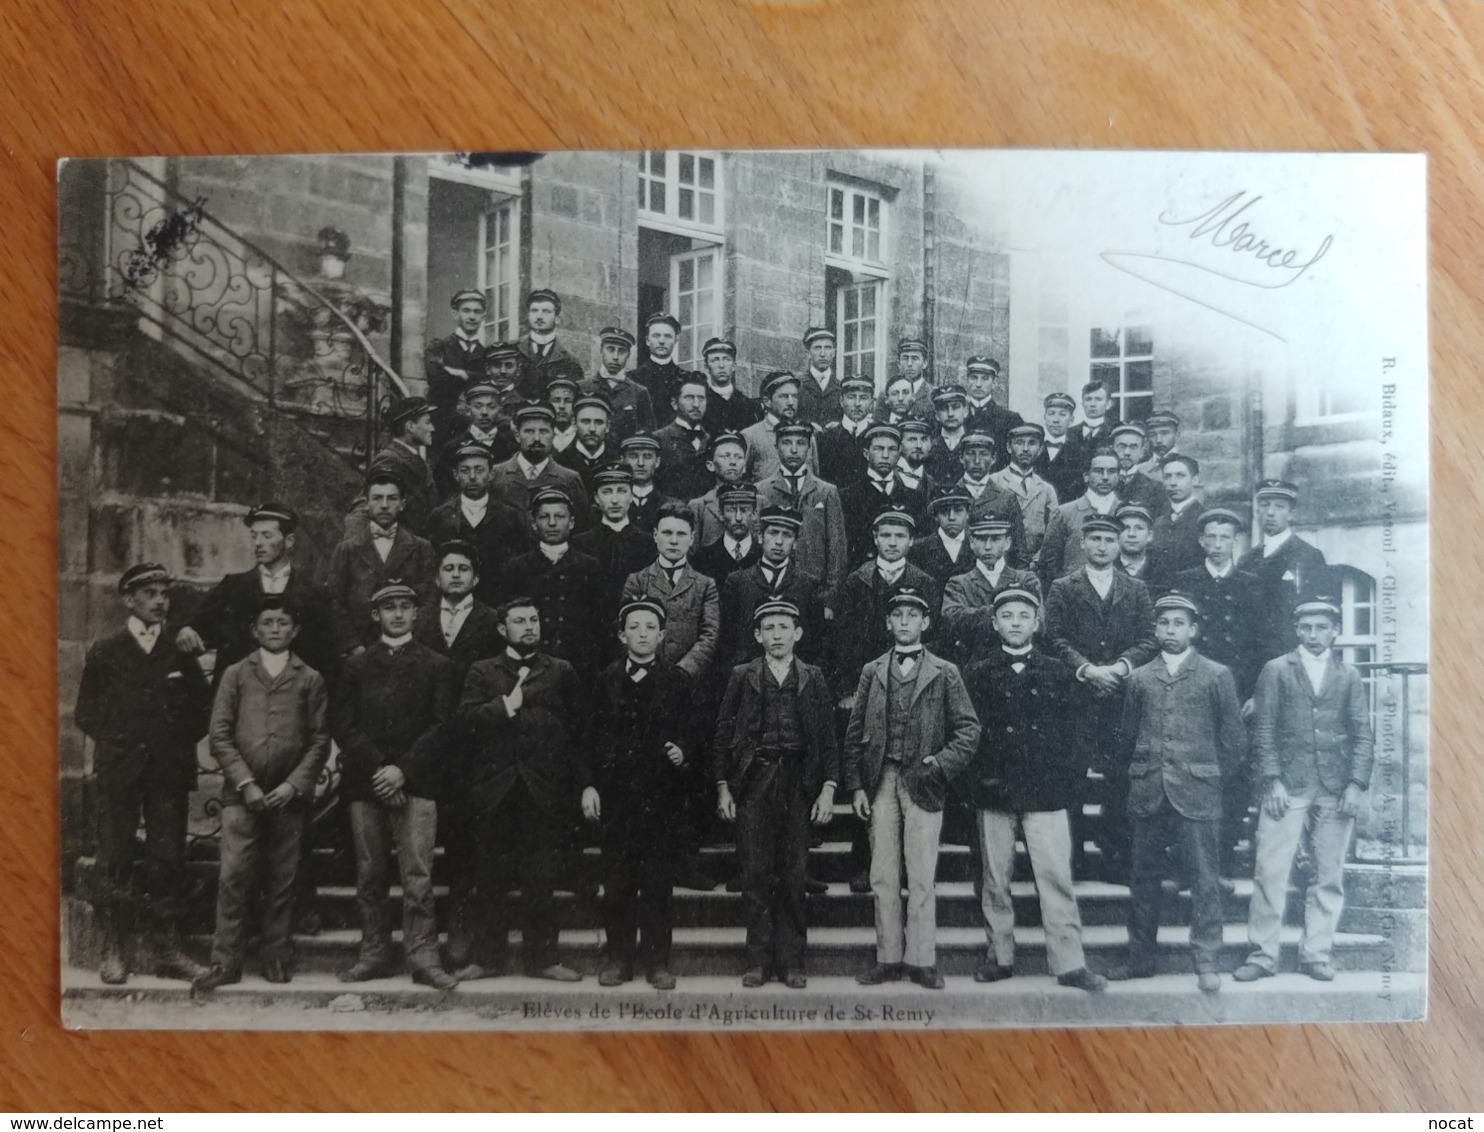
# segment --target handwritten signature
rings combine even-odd
[[[1220,267],[1193,259],[1147,253],[1103,252],[1102,257],[1109,265],[1153,285],[1284,341],[1281,335],[1181,290],[1167,274],[1156,267],[1139,269],[1142,264],[1170,264],[1192,269],[1235,284],[1274,291],[1292,285],[1326,256],[1334,242],[1333,234],[1326,234],[1306,260],[1298,248],[1277,246],[1254,230],[1255,216],[1247,215],[1264,197],[1250,194],[1245,189],[1237,191],[1213,207],[1194,216],[1182,217],[1168,211],[1160,212],[1157,222],[1169,228],[1186,228],[1188,239],[1242,258],[1234,269],[1232,259],[1223,259]]]

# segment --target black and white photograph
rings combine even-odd
[[[1416,155],[926,149],[378,154],[73,159],[58,165],[58,637],[62,1018],[69,1028],[259,1030],[862,1030],[1408,1021],[1426,1016],[1429,849],[1427,162]]]

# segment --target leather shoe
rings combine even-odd
[[[790,989],[798,990],[807,988],[807,978],[804,972],[798,969],[785,971],[781,981]]]
[[[459,980],[441,967],[431,966],[415,970],[412,975],[412,981],[416,984],[427,986],[443,991],[454,990],[459,984]]]
[[[767,974],[761,966],[747,969],[742,978],[742,985],[746,988],[760,988],[767,982]]]
[[[944,977],[936,965],[924,967],[907,967],[910,980],[925,989],[939,990],[944,988],[945,984]]]
[[[828,892],[828,883],[811,877],[806,877],[805,884],[805,888],[806,894],[813,895],[821,895]]]
[[[501,973],[497,969],[487,968],[476,963],[470,963],[452,972],[452,976],[460,982],[467,982],[496,977]]]
[[[1219,992],[1221,988],[1221,979],[1217,972],[1210,970],[1198,971],[1198,988],[1205,993],[1212,993]]]
[[[529,972],[532,977],[558,982],[571,983],[580,982],[582,978],[581,974],[574,970],[559,963],[553,963],[547,967]]]
[[[1144,963],[1124,962],[1115,965],[1106,971],[1106,978],[1110,981],[1126,981],[1138,979],[1152,978],[1155,974],[1155,968],[1153,963]]]
[[[677,982],[675,975],[663,966],[658,966],[649,971],[647,980],[650,985],[658,990],[666,991],[675,989]]]
[[[228,971],[222,966],[218,964],[212,964],[205,974],[192,983],[192,992],[209,993],[215,991],[219,986],[236,984],[241,981],[241,971]]]
[[[358,960],[355,964],[337,973],[337,979],[344,983],[354,983],[392,977],[392,972],[386,964],[363,960]]]
[[[711,891],[717,887],[718,881],[703,869],[698,862],[690,861],[685,863],[674,879],[674,886],[699,891]]]
[[[1300,965],[1299,969],[1301,973],[1305,974],[1312,979],[1325,982],[1333,981],[1336,973],[1334,967],[1328,962],[1319,961]]]
[[[1083,990],[1092,993],[1099,993],[1106,989],[1107,979],[1103,976],[1084,967],[1057,975],[1057,981],[1059,985]]]
[[[620,986],[633,980],[634,974],[632,968],[616,963],[609,963],[602,968],[598,977],[599,986],[608,987]]]
[[[1007,979],[1013,976],[1013,967],[998,964],[995,960],[989,960],[974,971],[974,981],[982,983],[991,983]]]
[[[857,984],[868,986],[880,985],[884,983],[900,981],[902,977],[902,968],[900,964],[888,964],[876,963],[856,975]]]
[[[849,883],[850,891],[855,894],[867,894],[871,892],[871,887],[869,874],[865,872],[861,872],[851,877]]]
[[[1254,963],[1244,963],[1232,972],[1232,979],[1237,982],[1253,982],[1274,976],[1275,972]]]
[[[262,964],[262,977],[270,983],[283,984],[290,982],[291,977],[283,960],[274,958],[264,960]]]

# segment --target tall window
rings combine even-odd
[[[647,151],[639,153],[638,204],[641,221],[669,230],[720,233],[724,222],[724,200],[718,155],[712,153],[682,151]]]
[[[882,264],[884,246],[883,236],[886,206],[880,194],[867,189],[841,185],[829,185],[828,192],[827,253],[830,257],[869,264]]]
[[[669,293],[670,311],[680,322],[682,327],[675,353],[675,363],[686,369],[703,369],[701,351],[706,340],[719,335],[721,318],[721,260],[719,247],[709,246],[672,256],[670,261],[671,279]]]
[[[1351,566],[1333,565],[1328,568],[1331,584],[1337,587],[1342,615],[1340,631],[1334,646],[1346,663],[1367,664],[1378,660],[1379,635],[1376,584],[1371,576]],[[1376,706],[1375,675],[1371,670],[1361,669],[1373,713]]]
[[[1150,414],[1153,398],[1153,354],[1152,331],[1147,325],[1111,329],[1095,328],[1091,330],[1090,349],[1090,379],[1101,382],[1110,392],[1113,412],[1121,421],[1142,421]]]
[[[862,375],[874,378],[878,372],[877,368],[882,281],[869,280],[837,288],[836,295],[837,356],[841,375]]]
[[[887,291],[890,280],[886,260],[889,250],[889,204],[884,191],[864,184],[830,182],[826,187],[825,213],[826,287],[826,316],[837,342],[836,370],[839,377],[860,375],[872,378],[879,394],[887,381],[886,351]]]
[[[482,337],[487,344],[515,340],[519,325],[516,307],[519,291],[519,200],[508,200],[481,215],[480,242],[479,285],[486,298],[486,317],[482,327]]]

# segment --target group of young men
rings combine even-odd
[[[747,929],[746,986],[805,984],[809,844],[843,801],[860,821],[853,889],[874,894],[878,953],[859,981],[944,986],[935,953],[935,873],[946,820],[965,819],[989,947],[975,979],[993,983],[1014,973],[1012,879],[1017,835],[1029,853],[1056,980],[1092,992],[1106,982],[1085,963],[1073,878],[1095,876],[1131,885],[1128,954],[1110,978],[1151,975],[1167,849],[1174,844],[1192,892],[1192,954],[1202,990],[1217,990],[1222,892],[1257,799],[1251,955],[1235,978],[1273,974],[1289,872],[1306,829],[1314,862],[1301,963],[1314,978],[1333,978],[1330,944],[1341,906],[1343,857],[1370,771],[1369,710],[1360,677],[1333,652],[1341,612],[1325,592],[1324,556],[1290,529],[1299,489],[1271,479],[1253,493],[1261,540],[1236,562],[1242,517],[1202,502],[1198,461],[1180,452],[1174,414],[1117,423],[1102,385],[1067,394],[1046,397],[1044,423],[1027,422],[994,402],[995,360],[969,357],[963,383],[929,381],[925,343],[907,337],[880,399],[871,379],[836,376],[834,334],[807,329],[801,373],[769,372],[754,399],[736,388],[734,344],[707,341],[702,374],[672,362],[680,325],[666,314],[646,323],[647,361],[629,370],[634,335],[613,327],[600,333],[601,370],[589,377],[557,340],[561,300],[549,290],[529,295],[527,336],[488,348],[480,341],[484,296],[455,294],[456,333],[428,347],[427,398],[407,397],[384,417],[389,433],[319,580],[296,563],[294,510],[266,503],[245,515],[256,566],[222,579],[183,626],[169,622],[170,580],[162,566],[142,563],[119,580],[128,623],[89,651],[75,718],[96,745],[103,981],[123,982],[131,966],[191,980],[203,992],[241,979],[253,885],[264,871],[259,962],[269,981],[290,979],[290,931],[309,801],[333,746],[355,855],[362,944],[347,983],[394,973],[388,898],[393,858],[401,880],[402,946],[414,980],[441,989],[508,970],[510,928],[520,927],[522,970],[553,981],[581,979],[560,957],[554,893],[565,876],[577,890],[582,825],[601,846],[605,987],[644,976],[669,990],[673,887],[715,887],[699,850],[731,827]],[[198,966],[179,946],[179,890],[187,799],[203,734],[223,775],[221,872],[211,964]],[[131,961],[123,907],[140,814],[145,827],[153,965]],[[451,882],[446,945],[440,946],[432,882],[435,841],[444,844]],[[1103,803],[1096,827],[1083,816],[1086,801]],[[195,658],[216,654],[209,679]]]

